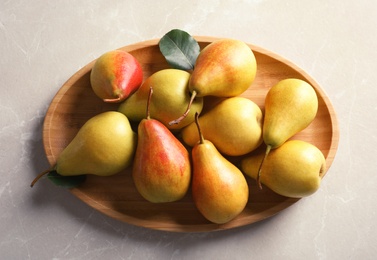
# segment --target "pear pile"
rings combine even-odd
[[[321,151],[313,145],[304,141],[290,139],[296,134],[306,128],[315,118],[318,110],[318,99],[314,87],[300,79],[290,78],[281,80],[271,87],[266,96],[264,114],[258,105],[251,100],[240,95],[252,86],[257,73],[257,63],[253,51],[242,41],[231,39],[221,39],[213,42],[202,49],[196,61],[194,69],[190,72],[173,68],[156,71],[131,91],[127,92],[127,86],[122,86],[123,91],[131,94],[119,102],[118,111],[105,112],[89,120],[80,130],[75,138],[60,155],[54,170],[64,176],[86,174],[109,176],[122,171],[130,166],[135,187],[143,198],[153,203],[164,203],[177,201],[183,198],[191,188],[193,201],[199,212],[210,222],[221,224],[229,222],[240,214],[246,207],[249,197],[248,177],[255,179],[261,189],[263,185],[283,196],[298,198],[311,195],[318,189],[323,175],[326,170],[325,159]],[[219,101],[203,113],[207,96],[217,97]],[[131,129],[129,121],[138,123],[137,134]],[[103,151],[112,151],[108,153],[101,153],[96,149],[90,149],[94,145],[100,145]],[[230,157],[240,158],[240,164],[231,163]],[[262,145],[266,146],[265,153],[255,152]],[[74,163],[83,167],[69,167]],[[91,79],[95,82],[96,75],[91,75]],[[106,63],[102,63],[102,67],[106,69]],[[97,68],[92,74],[99,73]]]

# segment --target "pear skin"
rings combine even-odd
[[[317,113],[318,107],[318,100],[317,95],[313,87],[303,80],[293,78],[289,78],[280,81],[269,90],[265,99],[265,110],[263,128],[263,138],[264,142],[267,146],[264,159],[266,158],[272,149],[274,149],[280,146],[290,138],[308,126],[314,119]],[[260,188],[262,187],[260,183],[260,177],[262,173],[263,159],[260,164],[257,182]]]
[[[262,135],[262,123],[263,117],[261,109],[252,101],[243,97],[231,97],[222,101],[206,113],[199,117],[199,121],[203,135],[206,136],[206,139],[212,142],[221,153],[232,156],[238,156],[246,154],[256,149],[263,142]],[[192,147],[199,141],[198,131],[195,122],[193,122],[182,130],[182,138],[185,143]]]
[[[192,194],[194,202],[197,208],[206,219],[214,223],[221,224],[229,222],[241,213],[247,204],[249,193],[249,189],[244,175],[239,169],[220,154],[212,142],[205,140],[199,129],[200,137],[200,141],[193,147],[192,152],[193,175],[192,180]],[[197,120],[198,128],[199,124]]]
[[[190,93],[196,92],[196,96],[201,97],[208,96],[227,97],[236,96],[244,92],[251,85],[254,80],[256,75],[257,65],[254,54],[248,45],[241,41],[233,39],[222,39],[213,42],[208,45],[200,52],[190,79],[189,86]]]
[[[188,89],[188,84],[190,76],[190,73],[182,70],[174,69],[164,69],[156,72],[147,78],[138,90],[120,105],[118,111],[125,114],[130,120],[138,122],[145,118],[145,108],[147,107],[147,103],[150,87],[153,87],[154,92],[153,97],[153,101],[150,105],[150,113],[151,117],[163,123],[167,127],[172,130],[180,129],[194,121],[195,112],[201,113],[203,106],[203,98],[194,98],[192,105],[192,110],[180,124],[168,125],[171,120],[175,119],[183,114],[187,105],[190,101],[190,93]]]
[[[131,126],[127,117],[120,113],[115,111],[108,111],[97,115],[89,119],[80,129],[75,137],[61,153],[57,159],[56,168],[57,173],[64,176],[70,176],[86,174],[92,174],[102,176],[109,176],[118,173],[130,165],[132,162],[136,147],[136,143],[137,139],[136,134],[132,131]]]
[[[138,129],[138,142],[134,161],[132,174],[135,185],[140,194],[147,200],[154,203],[171,202],[179,200],[187,193],[191,178],[191,166],[188,152],[179,140],[171,133],[169,129],[157,120],[156,119],[143,119],[139,124]]]
[[[263,173],[260,177],[260,181],[269,188],[278,194],[288,197],[297,198],[308,196],[316,192],[320,186],[321,181],[326,171],[326,162],[323,154],[317,147],[307,142],[299,140],[289,140],[277,148],[270,151],[269,156],[265,159],[262,167]],[[265,154],[260,153],[249,156],[241,161],[241,169],[245,174],[254,179],[258,179],[258,170]]]
[[[197,208],[205,218],[214,223],[222,224],[230,221],[242,212],[245,207],[248,200],[248,186],[245,178],[241,171],[234,165],[222,156],[210,141],[206,140],[202,143],[199,143],[192,149],[193,172],[192,191],[193,199]]]
[[[318,106],[318,99],[315,91],[313,87],[305,81],[299,79],[289,78],[280,81],[269,90],[266,96],[265,103],[265,111],[263,127],[263,137],[265,144],[273,149],[281,145],[291,137],[305,128],[311,123],[317,114]]]
[[[106,102],[113,103],[121,102],[127,98],[139,88],[143,80],[143,73],[141,65],[134,56],[127,52],[120,50],[114,50],[105,53],[96,60],[91,71],[90,78],[91,86],[96,95]]]

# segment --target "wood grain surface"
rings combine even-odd
[[[198,232],[220,230],[243,226],[268,218],[283,210],[299,200],[288,198],[276,194],[267,188],[259,190],[254,180],[247,177],[250,190],[249,201],[244,211],[235,219],[225,224],[220,225],[209,222],[198,212],[193,203],[190,192],[180,201],[171,203],[153,204],[143,199],[138,193],[134,185],[130,168],[118,174],[110,177],[88,176],[86,182],[78,188],[71,189],[71,192],[85,203],[111,217],[135,225],[153,229],[180,232]],[[319,109],[315,120],[305,129],[292,138],[307,141],[317,146],[325,156],[328,169],[331,165],[337,150],[339,138],[339,132],[336,115],[332,105],[322,88],[306,73],[291,62],[265,49],[249,44],[256,57],[258,67],[256,79],[246,92],[241,95],[250,99],[260,106],[263,112],[265,95],[270,88],[280,80],[293,77],[305,80],[315,88],[319,99]],[[95,61],[92,61],[72,76],[61,88],[54,97],[46,114],[43,129],[43,139],[45,151],[50,164],[54,165],[60,153],[73,138],[82,125],[91,117],[104,111],[117,110],[119,104],[111,104],[105,103],[96,96],[91,89],[89,78],[91,69]],[[135,56],[142,65],[145,78],[157,71],[169,67],[158,48],[158,39],[131,45],[121,48]],[[210,37],[195,37],[202,48],[218,38]],[[209,109],[218,100],[215,98],[205,98],[205,110]],[[228,158],[236,164],[240,158]]]

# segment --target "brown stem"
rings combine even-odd
[[[103,99],[104,102],[109,103],[118,103],[122,100],[120,99],[122,98],[119,97],[115,98]]]
[[[52,168],[47,170],[46,170],[37,175],[36,177],[32,182],[30,186],[31,187],[33,187],[37,181],[45,175],[49,173],[54,169]]]
[[[319,174],[319,177],[322,179],[324,176],[326,172],[326,162],[325,160],[321,166]]]
[[[186,110],[183,114],[183,115],[176,119],[169,122],[169,125],[177,124],[186,118],[186,117],[190,111],[191,107],[192,104],[197,94],[198,93],[194,90],[192,93],[189,103]]]
[[[203,144],[204,142],[204,138],[200,127],[199,120],[199,114],[197,111],[195,114],[195,122],[197,126],[198,131],[200,140],[200,144]]]
[[[262,171],[262,168],[264,161],[267,157],[271,149],[271,145],[267,145],[266,151],[264,156],[259,167],[256,181],[258,185],[259,189],[262,189],[262,185],[260,179]]]
[[[153,92],[153,89],[151,85],[147,101],[147,105],[146,112],[148,121],[150,118],[150,105]]]

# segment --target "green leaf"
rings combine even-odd
[[[186,32],[178,29],[173,29],[162,37],[159,42],[159,47],[161,52],[170,66],[176,69],[186,70],[190,70],[194,69],[195,63],[200,51],[200,47],[197,41],[190,35]]]
[[[55,171],[51,171],[47,176],[50,181],[52,181],[55,185],[67,188],[73,188],[78,186],[85,181],[86,177],[86,175],[70,176],[63,176],[59,174]]]

